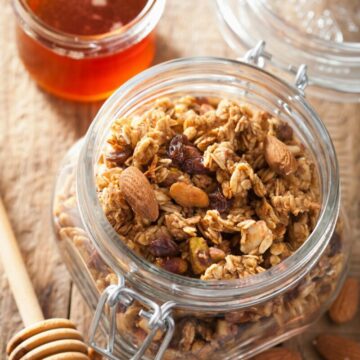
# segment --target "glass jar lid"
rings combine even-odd
[[[281,71],[285,76],[294,67],[306,64],[308,68],[310,87],[309,92],[319,97],[341,101],[360,101],[360,2],[356,0],[345,0],[340,2],[335,0],[239,0],[217,0],[216,3],[222,32],[228,44],[241,56],[245,50],[252,48],[260,41],[266,41],[266,47],[271,57],[268,66],[275,72]]]

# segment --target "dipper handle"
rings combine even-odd
[[[14,297],[20,314],[26,328],[27,327],[37,322],[44,320],[43,314],[38,301],[28,274],[19,248],[1,197],[0,199],[0,257]]]

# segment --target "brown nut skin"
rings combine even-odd
[[[230,209],[233,202],[233,199],[229,199],[225,198],[225,197],[219,189],[218,189],[214,192],[209,194],[209,196],[210,208],[215,209],[219,211],[219,213],[225,213]]]
[[[293,139],[293,130],[289,124],[285,123],[280,123],[282,124],[279,124],[276,130],[277,136],[281,141],[289,141]]]
[[[226,255],[226,253],[222,250],[218,248],[214,247],[210,247],[209,250],[209,254],[212,261],[217,262],[222,260],[225,259]]]
[[[342,324],[352,320],[355,316],[358,310],[359,304],[359,293],[360,291],[359,287],[359,283],[357,279],[349,277],[346,280],[338,296],[334,302],[331,306],[329,310],[329,315],[332,321],[338,324]]]
[[[200,274],[204,273],[207,268],[211,265],[211,261],[210,257],[209,248],[205,239],[200,237],[193,237],[189,239],[189,244],[190,260],[193,272],[196,274]]]
[[[170,188],[169,195],[170,193],[171,198],[175,200],[175,202],[184,207],[194,207],[205,208],[209,206],[209,198],[207,194],[201,189],[190,184],[182,182],[175,182]]]
[[[188,269],[188,265],[187,261],[179,257],[176,257],[165,260],[164,261],[161,266],[166,270],[173,273],[178,274],[182,274],[186,273]]]
[[[145,175],[137,168],[132,166],[125,169],[120,176],[120,189],[125,199],[135,213],[140,216],[152,222],[157,220],[159,213],[159,208],[154,191]]]
[[[159,231],[156,235],[151,241],[148,248],[149,252],[154,256],[159,257],[172,256],[176,256],[180,251],[179,246],[175,243],[170,235],[164,232]]]
[[[300,354],[299,353],[286,348],[279,347],[275,347],[275,348],[270,349],[263,352],[259,354],[252,358],[250,359],[253,360],[302,360],[302,358]]]
[[[314,342],[314,346],[321,356],[326,360],[343,360],[347,359],[352,360],[360,360],[360,344],[352,340],[340,336],[324,334],[319,336],[318,336]]]
[[[295,172],[297,168],[297,162],[294,156],[284,143],[275,137],[271,135],[267,135],[265,139],[264,145],[265,145],[264,151],[265,159],[271,169],[281,176],[287,176]]]

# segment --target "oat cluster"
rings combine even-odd
[[[319,184],[316,168],[310,155],[288,124],[264,112],[230,100],[186,96],[173,99],[160,99],[151,103],[141,112],[115,121],[97,168],[97,187],[99,200],[109,221],[130,249],[141,255],[149,261],[171,272],[205,280],[222,279],[236,279],[260,273],[284,260],[297,250],[306,240],[316,224],[320,206]]]

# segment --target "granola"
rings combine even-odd
[[[224,99],[208,99],[186,96],[173,99],[160,99],[148,105],[147,110],[115,121],[97,168],[97,183],[99,200],[109,221],[130,247],[153,263],[187,276],[198,277],[204,280],[215,279],[240,278],[263,271],[290,256],[304,243],[316,224],[320,206],[318,175],[312,158],[289,125],[267,113],[253,109],[247,105]],[[152,211],[156,218],[146,219],[148,198],[157,200],[159,211]],[[206,248],[200,263],[193,246],[194,238]],[[183,259],[182,266],[166,266],[173,257]],[[143,173],[148,183],[136,189],[134,185]],[[124,172],[136,173],[140,170],[141,174],[125,182]],[[209,256],[209,246],[213,254],[220,252],[226,256]],[[144,188],[149,185],[151,189],[144,195]],[[132,203],[129,199],[136,198],[139,203]]]

